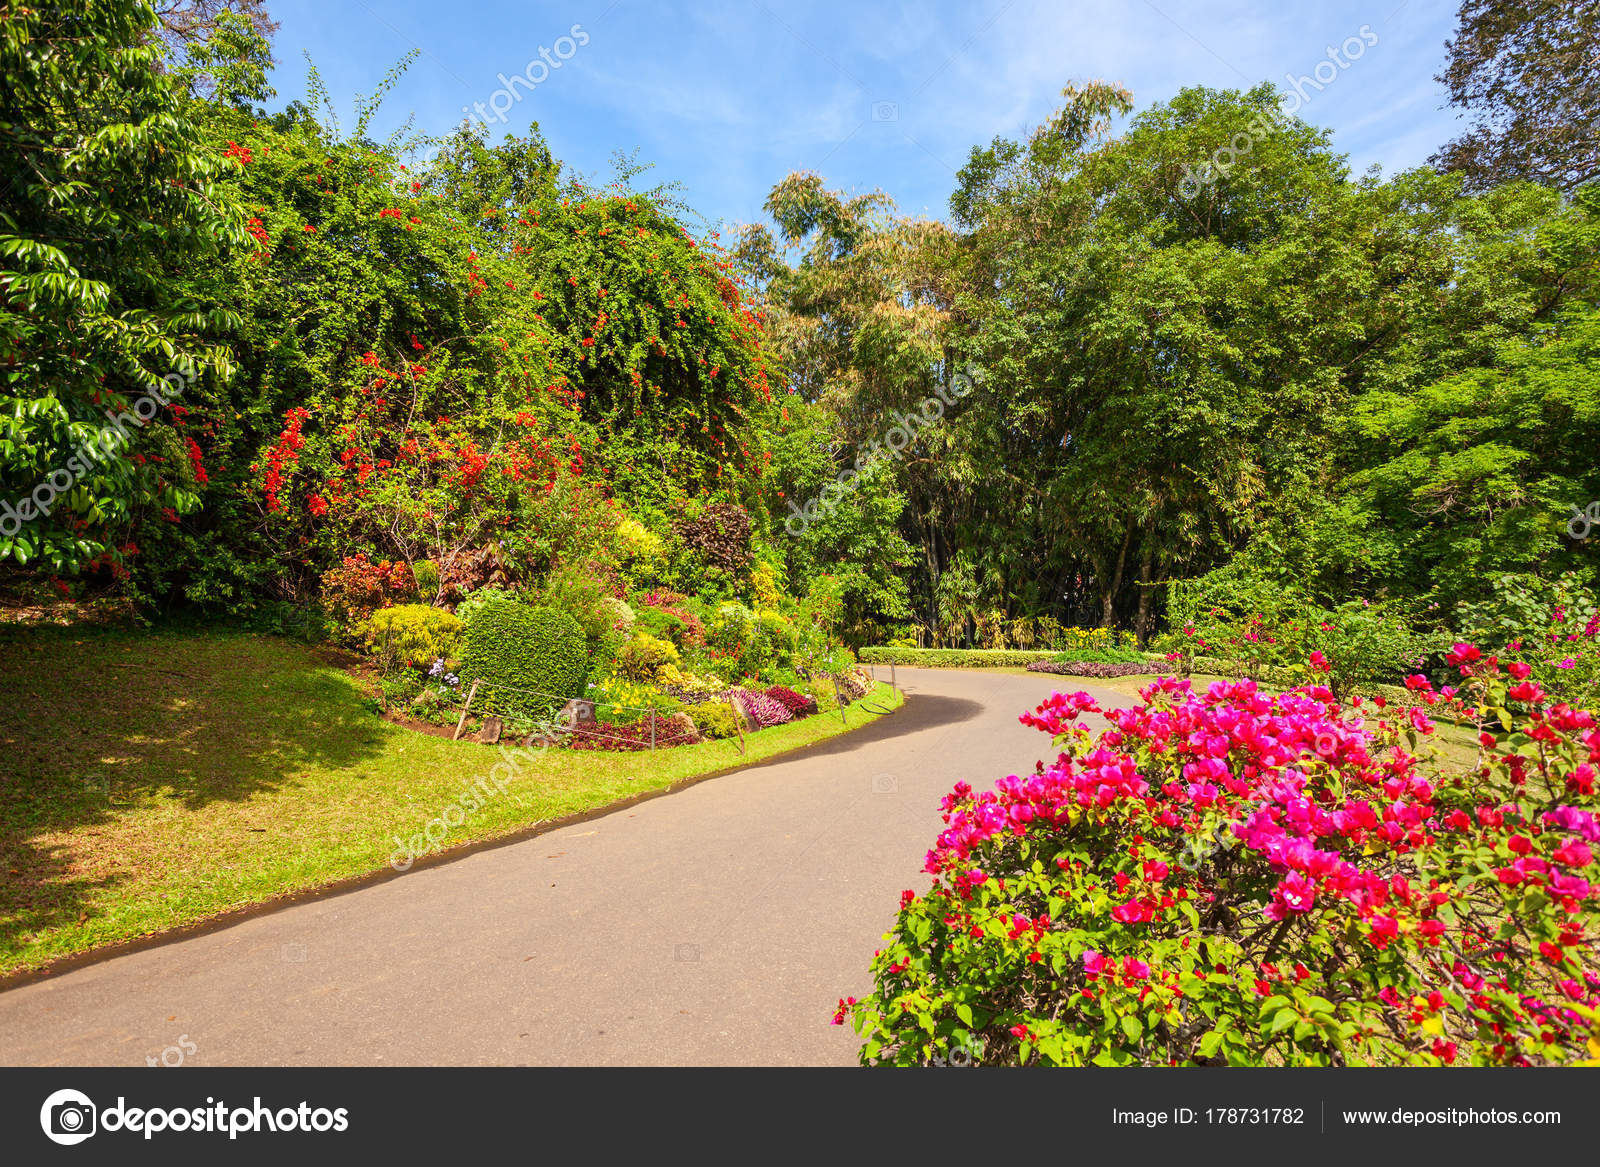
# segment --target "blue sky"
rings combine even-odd
[[[955,174],[973,144],[1024,134],[1056,108],[1063,84],[1095,78],[1121,81],[1142,109],[1191,84],[1239,88],[1311,73],[1331,48],[1367,30],[1378,39],[1299,113],[1327,129],[1357,172],[1377,163],[1388,173],[1419,164],[1455,130],[1437,81],[1456,8],[1454,0],[1319,0],[1297,3],[987,0],[964,4],[766,0],[685,4],[630,0],[455,0],[268,0],[280,28],[275,44],[279,102],[304,96],[309,51],[347,124],[355,93],[370,93],[388,68],[413,47],[422,52],[385,104],[374,127],[386,132],[414,112],[419,130],[443,133],[461,120],[463,107],[482,102],[495,138],[537,120],[558,157],[590,177],[608,181],[617,149],[656,164],[649,181],[679,181],[687,202],[712,222],[754,222],[769,188],[791,170],[816,170],[835,188],[887,191],[903,212],[944,217]],[[502,75],[525,74],[514,103],[502,94]]]

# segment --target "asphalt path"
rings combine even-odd
[[[837,999],[870,989],[869,961],[893,919],[901,889],[927,887],[921,864],[941,825],[937,801],[960,779],[980,788],[1008,774],[1029,773],[1050,742],[1016,720],[1055,688],[1084,688],[1115,704],[1129,699],[1062,678],[968,670],[897,670],[906,705],[860,731],[600,817],[353,891],[249,918],[227,928],[113,958],[0,994],[0,1065],[143,1065],[150,1056],[195,1065],[853,1065],[858,1043],[850,1029],[828,1024]]]

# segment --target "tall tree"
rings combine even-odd
[[[189,296],[183,273],[212,265],[231,243],[244,243],[243,217],[227,209],[217,183],[229,160],[200,146],[177,82],[161,71],[162,49],[151,38],[154,12],[133,0],[45,0],[30,7],[13,7],[0,25],[0,428],[0,563],[32,564],[68,574],[95,560],[117,566],[113,534],[140,508],[188,511],[198,506],[195,476],[168,409],[174,394],[228,373],[226,355],[208,341],[235,318]]]
[[[1449,87],[1451,104],[1473,119],[1469,130],[1436,153],[1430,161],[1440,169],[1464,171],[1472,188],[1484,189],[1512,178],[1533,181],[1569,191],[1600,176],[1600,0],[1463,0],[1454,37],[1447,42],[1448,66],[1437,78]]]

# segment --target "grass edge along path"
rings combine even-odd
[[[903,703],[903,696],[882,683],[840,716],[825,713],[746,735],[746,754],[728,739],[654,752],[524,751],[511,741],[494,747],[422,734],[384,721],[365,707],[356,684],[339,670],[313,662],[304,648],[267,636],[156,634],[72,638],[76,667],[63,668],[62,643],[22,666],[30,682],[0,706],[0,743],[16,761],[16,775],[0,785],[0,990],[127,951],[236,922],[245,916],[346,890],[548,830],[784,755],[864,727]],[[108,690],[102,679],[119,663],[132,671],[128,688]],[[185,678],[181,691],[141,683],[175,674]],[[416,840],[424,844],[415,860],[400,849]],[[257,707],[241,709],[241,697],[253,690]],[[45,744],[23,754],[24,735]]]

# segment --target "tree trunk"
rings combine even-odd
[[[1109,587],[1102,586],[1102,613],[1100,627],[1109,628],[1113,626],[1115,618],[1114,608],[1116,598],[1120,590],[1128,552],[1134,528],[1129,524],[1117,558],[1115,570],[1109,582]]]
[[[1151,612],[1153,606],[1154,588],[1152,583],[1154,562],[1154,544],[1151,540],[1146,545],[1141,559],[1139,579],[1140,584],[1138,606],[1135,622],[1135,632],[1137,645],[1141,650],[1145,649],[1149,637]]]

